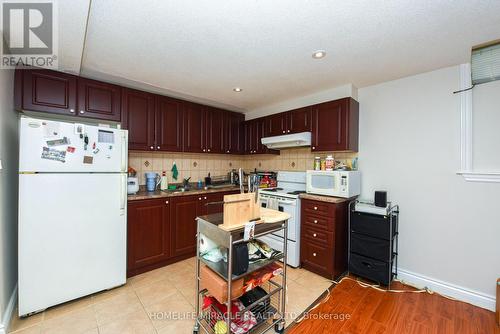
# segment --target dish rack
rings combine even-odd
[[[256,317],[257,323],[243,333],[264,333],[274,327],[275,332],[284,333],[285,323],[286,281],[286,265],[282,265],[282,273],[263,283],[260,287],[266,294],[238,311],[236,315],[231,313],[231,307],[235,299],[232,300],[232,282],[239,279],[282,259],[286,259],[287,251],[287,242],[283,242],[283,251],[267,260],[249,264],[247,272],[237,275],[233,274],[231,264],[233,260],[233,245],[248,241],[243,238],[244,233],[242,228],[230,231],[224,230],[217,226],[223,224],[223,214],[218,214],[197,217],[197,245],[196,268],[196,320],[193,330],[193,334],[204,333],[216,334],[224,333],[224,329],[217,331],[216,324],[224,321],[227,334],[235,333],[230,326],[232,322],[243,317],[250,312]],[[200,270],[202,263],[207,266],[227,283],[227,300],[225,304],[227,312],[220,310],[216,304],[212,304],[204,309],[200,308],[203,298],[210,295],[210,291],[200,288]],[[227,262],[222,261],[214,263],[204,259],[200,256],[200,237],[201,233],[216,244],[227,249]],[[276,223],[263,223],[255,225],[254,240],[268,234],[283,231],[283,235],[287,235],[287,220]],[[237,334],[242,334],[240,330]]]

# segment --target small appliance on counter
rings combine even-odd
[[[139,182],[137,177],[133,176],[134,177],[129,176],[127,182],[127,194],[131,195],[132,194],[136,194],[139,190]]]
[[[346,198],[350,198],[360,194],[360,188],[361,184],[360,179],[361,175],[359,171],[334,170],[330,171],[326,171],[306,170],[306,189],[307,193]]]

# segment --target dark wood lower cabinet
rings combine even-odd
[[[151,200],[131,201],[128,205],[127,239],[128,247],[127,272],[129,277],[139,272],[141,268],[146,268],[157,263],[161,263],[169,258],[171,253],[170,227],[170,205],[168,199],[153,199]]]
[[[239,193],[239,190],[232,190],[203,194],[132,201],[128,202],[128,212],[127,251],[128,255],[127,264],[127,276],[129,277],[167,265],[196,255],[196,236],[197,230],[196,217],[208,214],[223,212],[223,204],[207,204],[222,201],[225,195]]]
[[[305,199],[301,199],[301,267],[333,280],[338,277],[347,270],[347,209],[348,201],[340,203],[334,203]]]
[[[172,230],[172,256],[189,255],[195,255],[196,247],[196,217],[203,215],[203,199],[202,195],[195,195],[193,196],[183,196],[172,198],[172,208],[171,212]]]

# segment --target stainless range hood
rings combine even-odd
[[[284,135],[269,137],[265,137],[261,139],[262,144],[266,146],[270,149],[280,149],[298,147],[304,147],[311,146],[311,132],[303,132],[301,133]]]

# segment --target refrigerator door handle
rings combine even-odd
[[[120,181],[121,186],[120,197],[121,195],[120,202],[120,215],[124,215],[125,213],[125,208],[127,200],[127,195],[126,191],[127,185],[127,174],[121,174],[121,183]]]
[[[122,142],[122,146],[121,144],[122,149],[121,156],[121,171],[123,172],[127,172],[127,156],[128,150],[127,131],[121,131]]]

